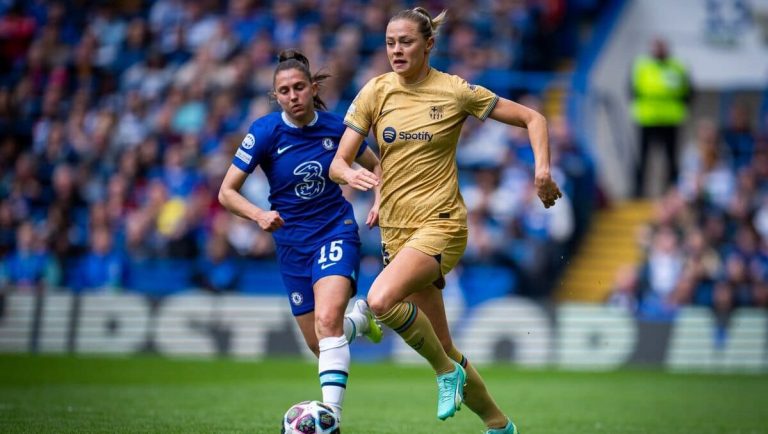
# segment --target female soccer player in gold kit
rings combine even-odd
[[[458,262],[465,249],[467,241],[467,211],[458,187],[456,151],[460,130],[468,115],[484,120],[488,117],[507,124],[527,128],[535,156],[535,184],[538,195],[546,207],[553,206],[562,193],[550,175],[549,148],[545,117],[533,110],[498,96],[483,87],[471,85],[459,77],[430,68],[429,53],[433,49],[438,28],[445,18],[445,11],[433,19],[424,8],[399,11],[390,19],[386,31],[387,54],[393,71],[374,78],[362,88],[345,116],[346,129],[330,169],[330,177],[336,182],[364,190],[381,185],[381,200],[379,214],[385,268],[376,278],[367,296],[370,307],[381,322],[390,327],[431,364],[437,374],[438,390],[438,418],[444,420],[454,415],[463,402],[483,420],[490,434],[516,434],[517,427],[497,406],[476,370],[454,346],[449,332],[441,290],[445,283],[443,278]],[[380,145],[382,173],[381,180],[371,171],[351,166],[360,145],[371,129]]]

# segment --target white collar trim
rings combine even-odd
[[[292,128],[300,128],[300,127],[291,122],[288,117],[285,111],[281,112],[281,117],[284,123],[288,126]],[[305,126],[314,126],[318,120],[319,116],[316,110],[314,113],[314,118]]]

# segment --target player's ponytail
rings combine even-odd
[[[306,56],[296,50],[288,49],[281,51],[278,55],[278,62],[273,75],[273,86],[274,88],[275,79],[279,71],[293,69],[297,69],[302,72],[311,83],[315,83],[319,84],[330,76],[330,74],[319,72],[313,75],[310,71],[310,63]],[[326,105],[318,95],[313,98],[314,108],[320,110],[327,110]]]
[[[415,7],[417,8],[403,10],[395,14],[390,20],[390,22],[402,19],[410,20],[418,25],[418,30],[426,40],[437,35],[440,27],[445,22],[447,14],[447,10],[443,10],[437,17],[433,18],[425,8],[421,7]]]

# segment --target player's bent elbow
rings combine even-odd
[[[545,116],[539,112],[537,111],[533,111],[533,114],[532,119],[529,123],[529,125],[532,124],[538,124],[545,128],[547,127],[547,120]]]
[[[219,191],[218,194],[218,200],[221,205],[227,209],[229,209],[228,202],[228,198],[227,194],[226,189],[222,187]]]

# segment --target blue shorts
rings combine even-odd
[[[357,281],[360,263],[360,241],[355,237],[344,234],[338,237],[329,239],[320,244],[311,246],[277,246],[276,250],[280,266],[281,273],[290,302],[293,316],[298,316],[313,311],[315,306],[313,286],[318,280],[324,277],[334,275],[343,276],[349,278],[352,284],[352,297],[357,293]]]

